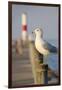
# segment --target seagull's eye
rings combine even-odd
[[[38,29],[37,31],[39,31]]]

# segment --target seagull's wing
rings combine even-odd
[[[57,48],[49,43],[47,42],[46,41],[43,45],[45,49],[49,50],[51,53],[57,53]]]

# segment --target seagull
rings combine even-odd
[[[57,53],[57,48],[44,40],[43,39],[43,30],[40,28],[36,28],[35,31],[34,29],[32,33],[36,34],[35,35],[35,47],[37,51],[41,54],[45,56],[47,56],[51,53]]]

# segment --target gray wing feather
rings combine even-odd
[[[47,42],[45,42],[43,46],[44,46],[44,48],[48,50],[52,53],[57,53],[57,48],[54,46]]]

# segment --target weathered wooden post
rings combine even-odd
[[[40,64],[40,68],[38,69],[37,70],[38,75],[39,73],[38,78],[40,78],[40,80],[38,80],[39,84],[48,84],[48,65],[46,64]]]
[[[21,39],[18,39],[16,42],[16,52],[20,55],[24,54],[23,53],[22,43]]]
[[[30,41],[29,44],[30,58],[30,59],[32,66],[32,70],[34,78],[34,83],[37,84],[47,84],[48,83],[48,79],[47,74],[48,65],[44,64],[43,63],[43,55],[40,55],[38,51],[35,49],[34,42],[32,41]]]

